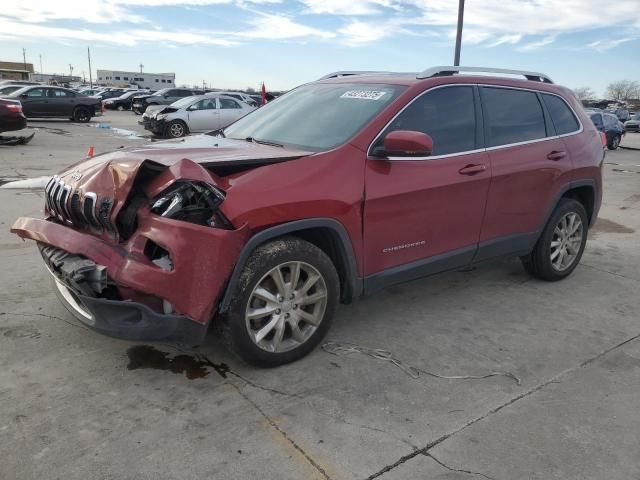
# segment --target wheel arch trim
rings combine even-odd
[[[270,240],[289,234],[311,229],[324,228],[331,230],[337,238],[338,253],[345,269],[346,276],[343,297],[350,300],[361,296],[363,291],[363,279],[359,276],[356,258],[351,240],[345,227],[338,221],[331,218],[314,218],[293,221],[273,226],[255,233],[243,246],[228,282],[221,300],[218,305],[217,313],[226,313],[230,304],[234,289],[238,282],[241,274],[250,256],[257,247]]]

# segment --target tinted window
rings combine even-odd
[[[379,143],[382,144],[383,139],[389,132],[397,130],[410,130],[422,132],[431,136],[433,140],[433,148],[432,155],[442,155],[472,150],[476,149],[476,128],[474,100],[472,87],[464,86],[437,89],[426,93],[418,98],[396,117],[380,138]]]
[[[616,129],[619,121],[617,117],[613,115],[607,114],[605,114],[604,116],[603,114],[605,126],[609,129]]]
[[[242,108],[239,103],[231,99],[225,98],[219,98],[220,106],[221,109],[238,109]]]
[[[539,139],[546,136],[543,111],[535,92],[500,88],[492,88],[482,87],[485,112],[485,125],[488,136],[487,141],[487,146],[497,146]]]
[[[599,113],[592,113],[591,112],[590,117],[595,126],[599,128],[603,127],[602,115]]]
[[[543,100],[550,115],[556,131],[556,134],[561,135],[577,131],[580,127],[578,122],[568,105],[559,97],[552,95],[542,94]]]
[[[28,97],[44,97],[45,95],[45,89],[39,88],[30,90],[27,92],[26,93]]]

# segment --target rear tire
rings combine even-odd
[[[562,198],[555,209],[533,250],[529,255],[521,257],[524,268],[531,274],[540,279],[548,281],[558,281],[570,275],[579,263],[585,247],[588,233],[588,217],[584,206],[578,201],[568,198]]]
[[[249,258],[237,284],[234,289],[232,300],[227,313],[222,319],[221,326],[223,337],[231,350],[248,362],[261,367],[270,367],[292,362],[306,355],[314,349],[324,337],[330,326],[338,302],[340,286],[337,272],[331,260],[321,249],[310,243],[295,237],[284,237],[259,246]]]
[[[607,145],[608,149],[611,150],[616,150],[619,146],[621,140],[621,136],[619,135],[615,135]]]
[[[77,108],[73,111],[73,115],[72,117],[73,121],[81,123],[85,123],[89,122],[91,118],[91,114],[89,110],[85,107],[75,107]]]

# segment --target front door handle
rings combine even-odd
[[[554,161],[557,161],[567,156],[565,151],[556,151],[554,150],[547,155],[547,158]]]
[[[463,175],[473,175],[484,172],[487,168],[485,164],[469,164],[459,170],[459,173]]]

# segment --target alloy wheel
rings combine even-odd
[[[180,137],[184,135],[184,127],[179,123],[175,123],[169,126],[170,135],[175,138]]]
[[[255,286],[249,298],[245,314],[245,324],[251,340],[260,348],[268,352],[279,353],[291,350],[305,343],[313,334],[322,322],[327,304],[328,293],[324,278],[316,268],[304,262],[287,262],[279,265],[267,272]]]
[[[563,216],[555,227],[551,242],[550,257],[551,263],[554,269],[561,272],[569,268],[575,261],[580,251],[583,239],[584,229],[580,216],[574,212],[569,212]]]

